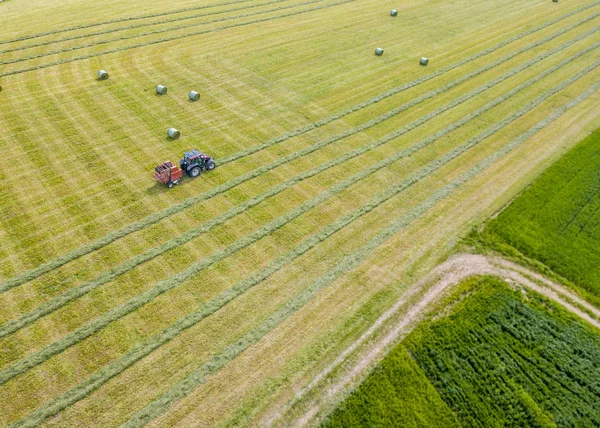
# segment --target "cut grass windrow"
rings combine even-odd
[[[321,127],[379,102],[387,98],[412,88],[440,76],[461,66],[485,56],[522,38],[541,30],[581,11],[577,10],[526,32],[513,37],[483,51],[441,69],[431,74],[399,86],[333,115],[267,141],[260,145],[236,153],[218,160],[220,164],[225,164],[256,153],[272,146]],[[556,38],[577,27],[597,18],[600,14],[596,13],[561,30],[533,44],[527,46],[489,65],[487,69],[480,69],[467,75],[473,77],[475,73],[480,74],[520,54]],[[584,7],[584,10],[597,6],[600,2]]]
[[[513,69],[492,81],[481,86],[388,135],[374,142],[347,153],[337,158],[302,173],[249,200],[214,218],[200,226],[180,235],[162,245],[151,249],[135,257],[103,274],[97,278],[72,289],[32,311],[15,320],[9,321],[0,327],[0,338],[4,337],[17,331],[74,300],[130,271],[138,266],[190,241],[204,233],[266,200],[278,194],[300,182],[369,151],[399,137],[445,112],[497,85],[527,68],[567,48],[577,42],[600,30],[594,29]],[[537,76],[538,80],[557,70],[599,46],[600,41],[590,46],[555,65]],[[457,85],[462,78],[433,92],[438,93]]]
[[[53,30],[49,31],[2,41],[0,41],[0,45],[18,42],[72,31],[86,29],[104,25],[125,22],[129,22],[137,20],[155,18],[204,9],[215,7],[225,6],[233,4],[246,3],[252,0],[238,0],[236,1],[232,1],[220,3],[216,3],[200,6],[185,8],[167,12],[142,15],[131,17],[113,19],[90,24],[88,24]]]
[[[272,0],[268,2],[259,4],[254,4],[240,8],[216,11],[162,20],[161,21],[137,24],[123,27],[100,31],[93,33],[72,36],[61,39],[53,40],[21,46],[4,50],[0,50],[0,54],[2,54],[40,47],[60,43],[87,38],[100,35],[104,35],[122,31],[176,22],[227,13],[256,8],[282,2],[289,0]],[[223,6],[229,4],[236,4],[251,1],[246,0],[242,2],[234,2],[226,3],[217,6]],[[234,19],[245,16],[245,15],[227,18],[223,20]],[[184,28],[188,28],[188,26],[172,28],[171,30],[175,30]],[[200,25],[216,22],[220,22],[221,20],[216,21],[211,21],[203,23]],[[209,7],[215,7],[215,5],[200,7],[200,9],[205,9]],[[128,22],[132,19],[124,19]],[[146,35],[142,33],[140,36]]]
[[[241,27],[259,23],[271,21],[299,15],[332,7],[353,2],[357,0],[342,0],[336,2],[284,14],[266,17],[245,22],[237,23],[189,33],[177,36],[168,37],[142,43],[120,47],[99,52],[70,58],[66,58],[51,62],[27,68],[15,70],[3,73],[0,73],[0,77],[4,77],[28,72],[91,58],[103,56],[108,54],[117,53],[139,48],[151,46],[162,43],[179,40],[189,37],[216,32],[233,28]],[[312,3],[325,0],[313,0]],[[273,10],[280,10],[288,7],[283,7]]]
[[[221,18],[209,21],[179,26],[121,37],[104,41],[94,42],[84,45],[60,49],[53,51],[40,53],[26,57],[16,58],[0,62],[0,65],[6,65],[40,58],[53,55],[115,42],[157,34],[159,34],[216,23],[247,17],[259,15],[277,11],[324,1],[325,0],[313,0],[302,3],[277,8],[269,10]],[[4,50],[0,50],[0,54],[4,54],[39,47],[97,36],[101,35],[112,34],[119,31],[124,31],[165,24],[240,11],[261,7],[284,2],[290,0],[272,0],[265,3],[252,5],[233,9],[205,13],[163,20],[159,22],[144,23],[117,28],[86,34],[73,36],[57,40],[53,40]]]
[[[209,259],[217,255],[231,253],[232,249],[246,245],[282,226],[282,222],[302,207],[298,208],[238,241],[227,249],[220,251],[214,255],[159,283],[152,289],[137,296],[119,307],[89,323],[39,352],[23,359],[0,374],[0,385],[41,363],[72,345],[84,339],[113,321],[135,310],[162,293],[195,275]],[[381,195],[372,203],[359,208],[358,212],[363,211],[363,215],[400,192],[427,177],[440,168],[463,153],[524,115],[547,99],[598,67],[600,60],[562,83],[541,95],[522,109],[489,128],[426,166],[406,180],[393,186]],[[55,411],[81,399],[105,382],[157,347],[157,343],[167,337],[167,341],[173,337],[174,332],[189,328],[189,319],[198,315],[193,313],[178,321],[163,332],[166,336],[158,335],[145,344],[138,345],[114,363],[104,368],[87,381],[30,415],[40,415]],[[428,145],[427,141],[435,141],[461,126],[467,117],[475,118],[482,113],[479,109],[423,141],[417,145]],[[375,170],[383,161],[334,186],[322,195],[330,194],[337,186],[342,186],[354,178],[362,179]],[[201,312],[209,308],[217,309],[210,302],[199,310]],[[317,201],[322,197],[319,195],[310,201]],[[404,154],[413,148],[399,151]],[[235,290],[229,297],[236,297]]]
[[[187,396],[198,386],[205,382],[208,377],[216,373],[250,346],[256,343],[276,327],[285,321],[306,304],[322,289],[347,273],[361,265],[375,250],[403,229],[419,218],[430,209],[449,196],[458,188],[478,175],[501,158],[525,142],[570,109],[591,96],[600,88],[600,83],[596,83],[581,95],[562,106],[537,124],[502,148],[483,160],[435,193],[421,204],[392,222],[383,230],[361,247],[346,257],[332,269],[318,278],[260,325],[226,348],[221,354],[214,356],[211,360],[176,384],[167,392],[137,413],[126,423],[120,426],[126,428],[143,426],[157,417],[165,413],[173,403]],[[582,77],[580,72],[576,77]]]
[[[0,283],[0,294],[37,278],[72,261],[104,247],[130,234],[143,229],[184,210],[204,200],[209,199],[261,174],[295,158],[287,157],[268,165],[254,170],[197,196],[189,198],[178,204],[148,216],[121,229],[110,233],[99,239],[69,252],[62,256]],[[338,113],[270,140],[260,145],[219,160],[222,165],[250,155],[340,119],[352,113],[372,105],[384,99],[409,89],[493,52],[511,43],[543,29],[580,12],[600,4],[600,0],[593,4],[569,13],[504,41],[494,46],[421,78],[402,85]],[[536,46],[561,35],[575,26],[588,22],[590,18],[586,18],[570,27],[564,29],[540,42]],[[523,48],[518,53],[524,52]]]
[[[71,58],[67,58],[48,63],[27,68],[10,71],[11,72],[0,73],[1,77],[24,73],[54,66],[105,55],[153,45],[166,42],[178,40],[193,36],[216,32],[227,29],[239,27],[288,17],[323,9],[356,1],[354,0],[343,0],[334,3],[280,15],[269,17],[241,23],[233,24],[217,28],[199,31],[177,36],[169,37],[147,42],[112,49],[104,51]]]
[[[184,29],[202,26],[214,23],[223,22],[237,19],[265,14],[321,2],[326,0],[309,0],[304,2],[278,7],[263,11],[252,12],[230,17],[224,17],[204,22],[185,25],[181,25],[165,29],[150,31],[143,33],[117,37],[112,39],[93,42],[77,46],[73,46],[52,51],[4,61],[0,61],[0,65],[5,65],[17,63],[59,54],[107,44],[122,41],[158,34],[162,34]],[[271,4],[281,3],[289,0],[272,0],[270,2],[260,5],[227,11],[223,13],[248,9]],[[109,30],[98,34],[109,34],[118,30]],[[167,22],[180,21],[186,18],[177,18]],[[80,37],[75,36],[66,40],[74,40]],[[141,24],[137,27],[142,27],[147,26],[146,24]],[[207,15],[213,15],[220,12],[216,12]],[[130,28],[137,28],[133,26]]]

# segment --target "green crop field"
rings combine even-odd
[[[538,179],[504,211],[488,225],[483,234],[483,239],[492,243],[512,246],[527,256],[540,261],[575,284],[580,286],[599,299],[600,296],[600,130],[597,130],[564,156]]]
[[[448,300],[452,305],[452,311],[430,322],[423,323],[389,354],[366,379],[322,424],[327,427],[368,426],[518,426],[539,427],[562,426],[593,427],[600,423],[600,370],[600,332],[535,293],[513,290],[497,277],[468,279]]]
[[[549,165],[600,125],[600,1],[497,0],[489,1],[259,0],[176,0],[171,2],[52,0],[8,0],[0,3],[0,378],[0,426],[16,426],[267,425],[314,376],[360,335],[415,282],[449,254],[461,237],[512,199]],[[151,178],[155,166],[168,159],[177,162],[185,151],[196,148],[214,157],[218,168],[170,189]],[[170,127],[181,130],[180,140],[166,138]],[[191,89],[202,95],[196,103],[187,98]],[[97,80],[100,68],[109,72],[109,80]],[[158,84],[168,87],[167,95],[156,95]],[[424,55],[430,65],[418,65]]]

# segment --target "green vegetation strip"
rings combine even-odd
[[[377,427],[395,427],[462,428],[456,416],[443,400],[440,395],[403,345],[399,345],[388,354],[374,369],[369,375],[333,412],[319,427],[324,428]]]
[[[72,31],[86,29],[98,26],[144,19],[167,16],[175,14],[188,12],[215,7],[225,6],[233,4],[245,3],[252,0],[240,0],[238,1],[233,1],[192,7],[166,12],[135,16],[133,17],[119,18],[95,23],[76,26],[44,32],[3,41],[0,41],[0,45],[18,42]]]
[[[117,28],[86,34],[73,36],[60,39],[37,43],[4,50],[0,50],[0,54],[2,54],[54,44],[86,38],[101,35],[110,34],[118,31],[122,31],[175,22],[233,12],[255,8],[283,2],[289,0],[273,0],[265,3],[254,4],[240,8],[216,11],[163,20],[156,22],[144,23]],[[188,26],[175,27],[165,31],[177,30],[198,25],[205,25],[211,23],[224,21],[252,15],[239,15],[234,17],[205,22]],[[138,37],[157,33],[154,32],[137,35],[132,37]],[[28,58],[19,60],[22,61],[27,60]],[[64,52],[61,50],[54,53]],[[235,4],[240,2],[232,2]],[[207,8],[202,6],[202,9]],[[51,52],[46,55],[51,55]],[[31,58],[37,58],[37,56]],[[109,43],[110,41],[104,42]]]
[[[70,290],[32,311],[15,320],[9,321],[0,328],[0,338],[7,336],[76,299],[128,272],[140,265],[152,259],[186,243],[254,206],[290,188],[300,182],[371,150],[399,137],[445,112],[476,96],[544,59],[565,49],[574,43],[587,37],[600,29],[594,29],[513,69],[489,83],[485,84],[390,134],[370,144],[366,145],[296,176],[253,198],[212,219],[204,224],[145,252],[114,268],[95,279]],[[521,89],[559,69],[594,49],[600,46],[599,41],[539,74],[532,80],[521,85],[517,90]],[[397,160],[394,156],[381,163],[381,168]],[[433,93],[437,93],[459,84],[453,82]],[[409,156],[413,152],[408,152],[405,156]],[[414,150],[422,147],[413,146]],[[487,105],[488,110],[493,106]]]
[[[598,331],[541,296],[531,293],[524,296],[519,290],[512,290],[498,278],[485,278],[483,291],[477,292],[463,304],[455,314],[434,321],[429,328],[421,327],[405,341],[416,361],[464,426],[596,427],[600,425],[600,353],[600,337]]]
[[[326,0],[309,0],[304,2],[273,8],[269,10],[253,12],[230,17],[224,17],[204,22],[185,25],[181,25],[165,29],[150,31],[143,33],[117,37],[112,39],[93,42],[82,45],[69,47],[47,52],[31,55],[27,57],[17,58],[0,62],[0,65],[5,65],[17,63],[59,54],[102,45],[105,44],[137,38],[151,35],[167,33],[183,29],[191,28],[205,25],[259,15],[263,15],[269,13],[322,2]],[[289,0],[275,0],[264,4],[265,5],[284,2]],[[100,34],[112,33],[115,30],[110,30]],[[178,18],[171,21],[180,21],[186,18]],[[249,9],[250,7],[238,9],[232,11]],[[68,40],[74,40],[79,37],[74,37]],[[212,32],[216,29],[205,31]],[[142,27],[146,25],[138,25]],[[230,27],[222,27],[221,29]]]
[[[134,427],[143,426],[168,410],[173,403],[187,396],[198,386],[206,381],[207,377],[217,372],[251,345],[256,343],[268,333],[287,319],[312,299],[317,292],[337,279],[357,267],[380,246],[401,230],[416,220],[428,210],[451,194],[459,187],[480,173],[515,148],[522,144],[569,109],[591,96],[600,87],[600,83],[596,83],[583,94],[560,108],[545,119],[501,149],[485,159],[437,192],[417,207],[392,222],[382,231],[363,246],[346,257],[331,270],[320,277],[260,325],[229,346],[220,354],[173,386],[169,391],[137,413],[121,427]],[[564,82],[569,84],[581,77],[583,72]]]
[[[308,151],[301,151],[278,160],[270,164],[249,172],[200,195],[185,200],[178,204],[130,224],[124,228],[106,235],[100,239],[76,249],[56,259],[46,262],[35,268],[14,277],[0,284],[0,294],[37,278],[72,261],[104,247],[115,241],[158,222],[170,216],[178,213],[204,200],[209,199],[261,174],[269,171],[285,163],[301,157],[321,147],[315,145],[316,149]],[[560,18],[537,27],[514,37],[472,56],[453,64],[427,76],[399,86],[378,96],[331,116],[304,127],[270,140],[257,147],[242,151],[219,161],[220,164],[229,163],[325,125],[366,107],[439,76],[469,62],[489,54],[513,42],[573,15],[582,10],[578,10]],[[571,29],[593,19],[589,17],[542,40],[505,57],[501,60],[491,64],[490,68],[512,58],[517,55],[559,36]],[[340,134],[338,139],[351,135],[365,129],[355,127],[353,132]],[[481,69],[474,73],[481,73],[487,70]],[[338,140],[331,139],[331,143]],[[470,73],[469,76],[477,74]]]
[[[367,378],[321,425],[325,428],[359,426],[435,426],[596,427],[600,425],[600,352],[600,334],[559,306],[534,292],[515,290],[497,277],[477,277],[461,283],[439,308],[452,307],[450,313],[422,323],[401,343],[392,350]]]
[[[241,27],[259,23],[271,21],[299,15],[336,6],[353,2],[357,0],[342,0],[336,2],[284,14],[266,17],[245,22],[237,23],[200,31],[193,32],[182,35],[163,38],[151,41],[112,49],[100,52],[62,59],[48,63],[22,69],[15,70],[3,73],[0,73],[0,77],[4,77],[28,72],[87,59],[125,51],[183,39],[189,37],[216,32],[233,28]],[[325,0],[312,0],[310,3]],[[285,9],[288,7],[284,7],[273,10]]]
[[[529,188],[488,224],[484,231],[477,237],[493,248],[509,254],[516,249],[527,256],[538,260],[551,269],[589,292],[596,297],[600,296],[600,131],[598,130],[563,157],[532,184]]]
[[[113,363],[103,368],[86,381],[60,397],[35,411],[19,422],[14,426],[33,426],[54,415],[76,402],[84,398],[103,384],[184,331],[215,312],[240,295],[309,250],[332,234],[369,212],[410,186],[424,178],[467,150],[485,139],[527,112],[546,99],[597,67],[599,61],[560,85],[540,96],[525,108],[470,140],[465,144],[425,167],[405,181],[395,185],[368,203],[331,224],[319,233],[309,238],[290,252],[274,261],[262,271],[237,284],[194,312],[179,320],[143,344],[137,346]],[[522,143],[574,105],[589,97],[599,86],[595,85],[592,89],[559,109],[545,120],[539,123],[529,131],[523,134],[503,149],[476,165],[470,172],[478,171],[487,166],[486,162],[492,162]],[[196,273],[188,269],[173,278],[182,278],[186,272],[191,276]],[[409,215],[401,218],[414,218],[414,213],[420,212],[418,208]]]

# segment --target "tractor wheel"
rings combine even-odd
[[[194,167],[188,171],[188,173],[190,177],[195,178],[199,176],[201,171],[200,167],[196,166]]]
[[[214,162],[213,163],[212,161],[207,164],[207,169],[209,170],[213,170],[215,167],[216,166]]]
[[[167,185],[167,186],[169,189],[173,187],[173,182],[169,182]]]

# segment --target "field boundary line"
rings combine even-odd
[[[552,114],[496,152],[483,160],[435,193],[417,207],[392,222],[383,230],[365,244],[346,257],[332,269],[318,278],[260,325],[236,341],[221,353],[180,381],[167,392],[138,412],[126,423],[120,426],[129,428],[143,426],[167,411],[171,404],[187,396],[199,385],[205,382],[207,377],[217,372],[250,346],[255,343],[309,302],[316,293],[349,271],[357,267],[379,247],[398,232],[416,220],[432,207],[451,194],[459,187],[479,174],[502,157],[526,141],[533,135],[548,125],[567,110],[592,95],[600,87],[600,83],[596,83],[583,94],[558,109]],[[586,74],[582,71],[565,82],[572,83]],[[558,88],[564,85],[564,83],[550,91],[554,92]],[[592,69],[600,65],[598,60]]]
[[[516,67],[499,77],[454,100],[374,142],[360,147],[337,158],[302,173],[243,203],[191,230],[171,239],[162,245],[151,249],[128,260],[96,278],[72,289],[18,318],[7,322],[0,326],[0,339],[25,327],[80,297],[132,270],[142,264],[171,250],[187,243],[204,233],[255,206],[267,199],[280,193],[300,182],[380,146],[411,131],[424,123],[480,94],[539,62],[565,49],[599,30],[595,29],[582,35],[527,62]],[[556,64],[538,75],[536,79],[540,79],[561,68],[574,60],[599,47],[599,41]],[[471,76],[467,75],[432,92],[438,94],[455,86]],[[392,112],[404,110],[408,103],[383,115],[387,116]]]
[[[8,65],[59,54],[121,41],[158,34],[167,33],[184,29],[195,27],[242,18],[270,13],[293,8],[322,2],[327,0],[308,0],[296,4],[277,7],[266,11],[253,12],[232,17],[225,17],[195,24],[182,25],[170,28],[132,35],[123,36],[108,40],[99,41],[82,45],[59,49],[54,51],[40,53],[26,57],[12,59],[0,62],[0,65]],[[271,0],[261,6],[284,2],[290,0]],[[76,40],[84,37],[75,37],[64,41]],[[115,30],[100,34],[108,34],[120,30]],[[245,10],[246,8],[232,10],[230,11]],[[124,30],[130,29],[126,27]]]
[[[317,234],[305,241],[283,257],[274,261],[263,272],[254,275],[213,299],[201,308],[176,322],[143,344],[138,345],[118,360],[103,368],[86,381],[30,414],[13,426],[32,426],[59,412],[76,402],[84,398],[104,383],[117,375],[137,361],[172,339],[180,333],[216,311],[241,294],[264,279],[261,275],[267,274],[266,278],[286,264],[285,259],[291,257],[291,261],[351,222],[354,217],[358,218],[374,209],[382,203],[429,175],[460,155],[533,109],[538,105],[596,68],[600,65],[600,60],[567,80],[538,97],[524,108],[472,138],[466,143],[432,162],[404,181],[396,184],[367,204],[357,209],[328,226],[321,233],[327,236]],[[479,171],[480,162],[469,171]],[[342,273],[346,271],[341,262],[335,269],[341,268]],[[521,135],[524,141],[531,136],[527,133]],[[182,279],[182,272],[174,276]]]
[[[0,283],[0,294],[37,278],[72,261],[104,247],[130,234],[145,228],[182,211],[204,200],[209,199],[234,187],[260,174],[283,164],[272,163],[273,167],[268,169],[264,166],[249,172],[202,194],[185,200],[173,206],[150,215],[136,222],[130,224],[97,240],[68,252],[64,255],[56,259],[44,263],[39,266]],[[577,12],[572,12],[557,19],[541,25],[476,54],[421,78],[399,86],[380,95],[314,123],[270,140],[251,149],[239,152],[220,161],[222,165],[255,153],[262,150],[325,125],[378,102],[391,96],[409,89],[443,74],[469,62],[489,54],[513,42],[543,29],[575,14]],[[593,18],[588,18],[562,30],[532,46],[537,46],[563,34],[569,30]],[[594,4],[600,4],[600,0]]]

